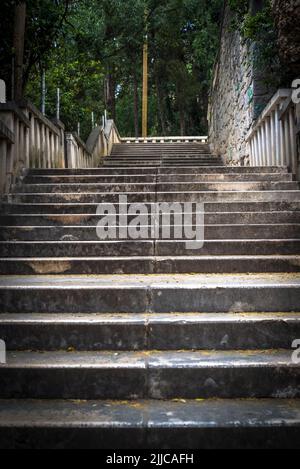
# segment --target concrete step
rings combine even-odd
[[[174,160],[178,159],[182,160],[187,159],[200,159],[217,160],[222,162],[222,159],[210,154],[206,152],[197,152],[193,151],[187,152],[166,152],[156,151],[152,151],[136,152],[130,152],[119,154],[114,154],[104,160],[106,161],[123,160],[137,160],[146,161],[154,159],[162,160],[165,159],[170,159]]]
[[[7,352],[7,364],[0,366],[0,376],[1,382],[0,395],[1,399],[13,398],[46,399],[170,399],[179,398],[193,399],[202,398],[300,398],[300,366],[292,362],[291,350],[258,350],[232,351],[191,350],[187,351],[147,351],[125,352],[121,351],[79,352]]]
[[[0,276],[0,310],[5,313],[38,313],[42,312],[61,313],[134,313],[155,312],[159,313],[182,312],[291,312],[300,310],[300,273],[282,274],[267,274],[231,275],[227,274],[217,275],[206,275],[202,274],[188,275],[181,274],[167,275],[140,275],[70,276],[66,275],[46,276],[18,276],[12,277]]]
[[[268,225],[264,224],[252,225],[248,224],[220,225],[187,225],[183,227],[179,225],[172,226],[168,225],[160,226],[156,233],[152,233],[152,227],[148,225],[141,225],[137,235],[139,239],[183,240],[187,240],[191,239],[185,230],[188,228],[194,239],[196,238],[196,233],[202,233],[204,229],[204,239],[213,240],[217,240],[242,239],[246,240],[255,239],[300,239],[300,224],[272,224]],[[95,226],[69,226],[14,226],[12,227],[0,226],[0,241],[59,241],[70,240],[77,241],[96,241],[100,239]],[[119,229],[114,230],[113,224],[111,226],[113,230],[107,240],[120,240]],[[129,233],[130,226],[122,226]],[[181,234],[180,238],[175,232],[178,228]],[[128,233],[127,239],[131,239]]]
[[[211,163],[219,162],[222,166],[222,159],[220,158],[212,157],[211,155],[201,154],[188,154],[176,155],[178,154],[162,155],[149,153],[147,154],[141,154],[131,155],[131,154],[119,156],[111,157],[104,160],[103,163],[128,162],[132,162],[151,163],[152,161],[163,162],[176,162],[196,161],[213,162]]]
[[[134,241],[73,241],[69,239],[64,241],[0,241],[0,258],[19,257],[35,257],[33,258],[46,257],[70,257],[74,258],[79,257],[143,257],[147,256],[174,257],[180,256],[183,257],[238,256],[298,256],[300,253],[300,239],[266,240],[238,240],[234,239],[230,240],[206,240],[202,249],[194,250],[189,250],[186,241],[146,241],[142,240]],[[150,264],[144,264],[148,271]],[[174,259],[178,264],[179,269],[179,260]]]
[[[206,182],[256,182],[260,181],[269,182],[288,182],[293,180],[293,175],[290,173],[269,173],[256,174],[254,173],[244,174],[240,173],[236,174],[235,173],[221,174],[193,174],[189,175],[179,174],[157,175],[156,174],[118,175],[103,175],[71,176],[30,176],[30,175],[25,178],[24,182],[28,184],[62,184],[66,183],[71,184],[108,183],[113,183],[117,184],[122,183],[132,184],[137,183],[146,183],[163,182],[167,183],[174,182],[197,182],[201,183]]]
[[[178,167],[182,168],[199,167],[199,168],[204,167],[208,167],[219,166],[221,162],[207,161],[193,161],[191,162],[179,162],[177,163],[173,161],[161,163],[156,162],[150,163],[152,162],[123,162],[119,161],[114,163],[108,162],[103,163],[103,167],[108,168],[115,168],[131,167],[129,166],[135,167],[137,166],[142,168],[142,167],[146,168],[157,167],[157,168],[162,167],[174,167],[174,168]]]
[[[156,257],[152,256],[140,257],[136,256],[126,257],[80,257],[72,258],[68,257],[32,258],[1,258],[0,267],[0,275],[10,275],[69,274],[84,274],[88,275],[117,274],[190,273],[260,273],[283,272],[300,272],[300,256],[261,256],[190,256]]]
[[[141,155],[150,153],[167,155],[171,154],[182,155],[191,153],[194,154],[203,154],[212,155],[208,147],[203,147],[175,146],[173,147],[169,146],[153,145],[149,146],[145,145],[139,146],[135,146],[130,146],[126,148],[119,148],[113,149],[110,157],[118,157],[119,155],[136,154],[141,154]]]
[[[252,212],[230,212],[220,213],[222,212],[212,213],[208,212],[204,214],[204,218],[205,224],[213,225],[216,224],[222,225],[247,224],[256,224],[300,224],[300,210],[296,211]],[[60,225],[96,226],[102,216],[90,213],[74,214],[53,214],[49,213],[39,214],[25,214],[16,213],[12,214],[0,215],[0,225],[5,226],[53,226]],[[191,219],[194,224],[196,221],[196,214],[191,212],[185,212]],[[128,215],[128,222],[131,222],[137,215]],[[175,216],[171,213],[170,222],[173,225]],[[150,215],[147,217],[149,225],[154,217]],[[118,214],[115,219],[119,222],[120,218]]]
[[[232,313],[136,314],[65,314],[61,315],[53,314],[0,314],[0,336],[5,342],[8,351],[49,351],[62,350],[93,351],[184,350],[227,350],[290,349],[295,337],[300,337],[300,313]]]
[[[224,174],[231,173],[240,173],[245,174],[262,173],[285,174],[289,172],[287,166],[277,167],[279,166],[271,167],[241,167],[219,166],[221,167],[189,168],[169,168],[153,168],[160,174],[193,174],[197,173],[201,174],[218,173]],[[119,170],[113,170],[109,168],[99,167],[101,168],[73,169],[32,169],[29,171],[29,175],[49,176],[70,175],[92,175],[113,174],[117,175],[128,174],[152,174],[151,168],[137,168],[129,167],[127,173],[126,168],[122,168]]]
[[[95,215],[97,210],[98,204],[94,202],[92,203],[78,203],[74,204],[70,203],[54,203],[50,204],[44,203],[40,204],[12,203],[2,203],[0,213],[5,214],[11,214],[16,215],[20,214],[37,215],[43,215],[48,216],[49,214],[54,215],[80,215],[84,214]],[[250,202],[246,200],[242,202],[235,202],[225,201],[205,203],[205,213],[215,213],[224,214],[225,217],[233,212],[236,213],[245,212],[249,214],[252,212],[293,212],[300,211],[300,201],[283,201],[265,202],[261,201],[257,202]],[[155,203],[145,203],[145,205],[150,212],[155,205]]]
[[[15,203],[26,203],[32,204],[41,203],[45,203],[49,204],[58,203],[118,203],[120,194],[127,195],[128,203],[133,203],[140,202],[144,203],[155,202],[197,202],[201,203],[222,202],[291,202],[300,201],[300,191],[294,190],[274,190],[268,191],[203,191],[163,192],[131,192],[123,193],[119,192],[101,193],[31,193],[16,193],[4,197],[4,202]]]
[[[160,401],[146,400],[128,402],[110,401],[81,401],[76,402],[61,400],[0,400],[0,444],[2,449],[113,449],[129,449],[133,450],[150,448],[173,449],[263,449],[298,449],[300,436],[300,400],[281,399],[207,400],[203,401],[199,400]]]
[[[287,182],[271,182],[267,181],[261,182],[235,182],[192,182],[154,183],[156,182],[148,183],[141,182],[139,183],[108,183],[110,182],[82,184],[74,183],[50,184],[25,184],[14,189],[21,193],[79,193],[126,192],[154,192],[157,190],[158,192],[205,191],[273,191],[297,191],[299,188],[299,184],[293,181]]]
[[[180,159],[182,160],[166,160],[160,161],[136,160],[126,160],[108,160],[103,163],[103,167],[124,167],[129,166],[127,167],[134,166],[132,167],[138,166],[142,167],[161,166],[167,166],[171,167],[176,166],[182,167],[213,166],[222,166],[222,162],[218,160],[212,160],[206,159],[201,160],[197,159],[186,160]]]

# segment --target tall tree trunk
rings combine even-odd
[[[13,45],[15,56],[14,86],[14,99],[18,101],[23,98],[23,76],[24,54],[25,33],[26,17],[26,3],[25,1],[15,4],[14,26]]]
[[[157,75],[155,80],[156,82],[157,97],[158,113],[158,115],[162,132],[162,136],[167,136],[167,124],[165,114],[164,105],[164,101],[162,92],[158,77]]]
[[[186,119],[184,101],[184,95],[183,97],[179,91],[178,94],[178,103],[179,111],[180,129],[180,134],[181,136],[185,136],[186,134]]]
[[[115,79],[112,73],[108,73],[108,74],[105,81],[105,103],[108,111],[110,119],[111,117],[115,122],[116,118],[116,114],[115,95],[115,91],[116,93],[115,86]]]
[[[181,107],[179,112],[180,114],[180,132],[181,136],[186,136],[186,128],[185,113],[183,108]]]
[[[134,72],[133,79],[134,100],[134,122],[135,134],[135,138],[138,138],[139,136],[139,104],[138,85],[138,81],[137,77],[136,72]]]

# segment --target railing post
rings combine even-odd
[[[6,102],[6,84],[4,80],[0,79],[0,102],[1,104],[5,104]]]
[[[289,112],[289,122],[290,132],[291,152],[291,168],[293,172],[293,173],[297,173],[298,168],[297,153],[296,131],[295,126],[295,115],[294,110],[292,107]]]
[[[276,127],[275,119],[275,117],[276,119],[274,110],[271,114],[270,118],[271,130],[271,147],[270,145],[271,151],[271,159],[270,164],[273,166],[277,165],[276,164],[276,151],[275,132],[275,125]]]
[[[6,192],[6,184],[7,180],[6,176],[7,172],[7,163],[8,153],[7,155],[8,147],[7,142],[4,140],[0,140],[0,190],[0,194],[2,194]]]
[[[76,157],[73,139],[73,135],[71,133],[67,133],[66,136],[66,144],[67,158],[68,169],[76,168]]]
[[[275,115],[276,131],[275,129],[276,137],[276,164],[280,166],[282,166],[282,155],[283,151],[282,146],[282,124],[280,120],[279,119],[279,106],[278,104],[275,111]]]

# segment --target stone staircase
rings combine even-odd
[[[300,366],[292,361],[292,342],[300,337],[300,195],[298,184],[286,167],[227,167],[209,153],[209,146],[202,144],[115,144],[112,154],[100,168],[81,170],[32,170],[2,205],[0,244],[0,336],[7,344],[7,365],[0,365],[0,448],[197,448],[298,447],[300,439]],[[99,240],[96,231],[98,220],[97,207],[100,202],[119,204],[119,195],[126,195],[128,203],[144,203],[149,210],[158,202],[205,202],[205,244],[201,250],[187,249],[186,239],[162,239],[161,232],[146,239],[121,239]],[[197,228],[196,212],[189,213],[192,227]],[[135,217],[129,214],[128,223]]]

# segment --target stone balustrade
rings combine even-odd
[[[74,169],[97,167],[101,164],[101,160],[110,154],[114,143],[120,143],[121,139],[114,122],[110,120],[105,121],[103,126],[98,126],[93,129],[86,145],[76,133],[65,132],[64,124],[60,121],[52,121],[46,117],[31,103],[25,100],[18,103],[12,102],[6,102],[5,85],[1,80],[0,95],[0,195],[9,191],[27,169],[39,168],[44,169],[69,168]]]
[[[65,128],[62,122],[58,121],[52,122],[41,113],[34,105],[25,100],[18,104],[29,121],[30,125],[27,146],[28,144],[28,150],[26,154],[26,168],[63,168],[66,166],[65,161],[65,147],[64,134]]]
[[[17,177],[22,171],[29,159],[29,136],[30,122],[26,116],[15,103],[0,103],[0,116],[1,114],[0,127],[0,189],[1,193],[7,192],[15,182]]]
[[[208,141],[208,137],[206,136],[175,136],[173,137],[160,137],[138,138],[122,138],[121,141],[123,143],[137,143],[135,144],[144,143],[207,143]]]
[[[252,126],[246,138],[249,148],[250,162],[250,166],[288,166],[296,175],[299,171],[299,164],[297,152],[297,122],[296,107],[291,98],[292,94],[292,90],[288,89],[279,89],[270,101],[258,119]]]

